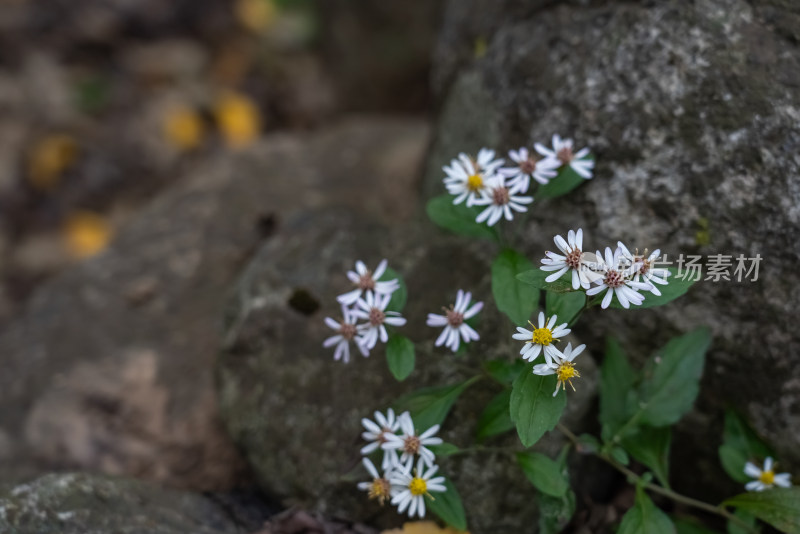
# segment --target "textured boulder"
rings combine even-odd
[[[576,330],[593,347],[601,347],[604,334],[619,336],[633,356],[642,357],[673,335],[706,323],[714,335],[697,409],[680,428],[674,461],[691,460],[703,473],[684,471],[686,491],[698,492],[709,483],[726,486],[715,455],[721,434],[722,409],[728,405],[743,411],[762,435],[775,445],[788,470],[800,468],[800,400],[800,340],[793,322],[800,289],[797,267],[800,251],[794,241],[800,222],[800,66],[797,30],[800,10],[795,3],[776,1],[710,0],[688,4],[683,2],[573,3],[472,0],[452,0],[448,5],[437,53],[435,77],[443,107],[423,185],[427,196],[441,193],[441,166],[460,151],[476,151],[482,144],[504,150],[546,141],[555,133],[577,138],[577,144],[591,146],[597,154],[596,177],[567,197],[535,203],[526,231],[526,251],[533,259],[552,247],[552,236],[582,225],[591,247],[611,246],[619,239],[639,248],[659,248],[673,259],[679,254],[726,255],[763,258],[757,282],[700,281],[687,298],[660,309],[638,312],[592,310]],[[489,44],[485,55],[475,60],[472,43],[480,36]],[[730,484],[719,492],[736,491]]]

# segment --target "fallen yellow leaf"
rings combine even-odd
[[[78,149],[76,141],[71,137],[65,134],[56,134],[45,137],[35,144],[29,152],[28,163],[28,179],[30,184],[39,191],[50,191],[57,185],[64,171],[74,164],[77,158]]]
[[[64,236],[68,250],[72,256],[81,259],[90,257],[103,250],[108,244],[112,235],[112,229],[106,219],[99,215],[91,212],[83,211],[71,214],[64,225]]]
[[[205,128],[199,114],[192,109],[184,106],[170,108],[164,118],[163,131],[164,135],[168,142],[175,147],[181,150],[190,150],[198,146],[203,138]]]
[[[381,534],[469,534],[469,532],[460,532],[449,527],[445,528],[441,528],[435,523],[431,521],[416,521],[414,522],[405,523],[401,529],[384,530]]]
[[[215,108],[215,117],[220,130],[228,146],[234,149],[244,148],[258,138],[261,128],[261,122],[258,107],[250,98],[238,93],[229,92],[222,95],[217,102]]]

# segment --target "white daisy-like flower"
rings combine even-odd
[[[395,279],[388,281],[378,281],[384,273],[387,267],[387,260],[383,259],[378,265],[374,272],[368,270],[365,264],[360,260],[355,263],[356,271],[348,271],[347,276],[352,283],[356,285],[356,289],[338,296],[337,299],[341,304],[349,306],[355,303],[365,294],[373,293],[377,295],[390,295],[400,287],[399,281]]]
[[[584,268],[582,245],[583,233],[581,227],[577,231],[569,230],[567,241],[559,235],[554,236],[554,242],[563,255],[549,251],[545,251],[546,257],[541,260],[542,265],[540,269],[544,271],[556,271],[544,279],[547,283],[551,283],[557,280],[569,270],[572,270],[571,278],[573,290],[582,287],[587,290],[591,285]]]
[[[518,150],[509,150],[509,158],[517,164],[512,167],[501,168],[498,172],[506,178],[507,185],[511,187],[515,186],[519,184],[521,193],[527,192],[530,186],[530,179],[532,178],[539,183],[543,185],[547,184],[549,180],[557,176],[557,168],[561,165],[558,161],[552,158],[539,158],[525,147],[523,147]]]
[[[382,447],[383,444],[387,442],[390,436],[394,436],[400,427],[400,423],[399,418],[396,418],[393,410],[390,407],[385,415],[378,411],[374,413],[374,421],[364,417],[361,422],[366,431],[362,433],[362,438],[369,442],[360,451],[362,455],[368,455]],[[396,449],[383,450],[382,470],[388,470],[394,467],[398,462],[398,455]]]
[[[592,159],[587,158],[590,152],[589,148],[585,148],[573,153],[573,143],[572,139],[562,139],[558,134],[554,134],[552,140],[552,150],[537,142],[534,146],[537,152],[546,157],[557,161],[562,166],[568,165],[577,173],[585,179],[591,179],[594,162]]]
[[[350,359],[350,342],[356,338],[358,332],[356,324],[357,318],[350,309],[342,305],[342,314],[343,318],[342,322],[338,322],[329,317],[324,318],[326,325],[338,333],[324,340],[323,346],[327,348],[335,345],[334,360],[337,361],[341,359],[344,363],[348,363]],[[356,341],[356,345],[364,357],[369,356],[369,351]]]
[[[748,491],[762,491],[777,486],[785,488],[791,487],[790,474],[786,473],[775,474],[774,469],[774,463],[772,457],[767,457],[764,462],[763,469],[759,468],[751,462],[746,462],[744,470],[745,474],[757,480],[746,483],[745,488]]]
[[[385,327],[386,324],[393,326],[402,326],[406,324],[406,319],[400,316],[399,312],[385,311],[392,295],[386,294],[375,294],[367,292],[366,297],[358,300],[356,309],[352,312],[357,318],[367,320],[367,323],[358,326],[360,334],[357,342],[370,350],[375,347],[379,338],[385,344],[388,340],[388,333]]]
[[[455,304],[448,309],[444,307],[445,315],[428,313],[427,325],[433,327],[445,327],[435,342],[435,346],[445,345],[454,352],[458,350],[461,338],[466,343],[478,340],[480,335],[464,321],[476,315],[483,308],[483,302],[478,302],[470,307],[471,293],[458,290]]]
[[[495,159],[495,151],[483,148],[479,152],[477,158],[473,159],[462,152],[457,159],[452,160],[450,166],[442,167],[447,175],[444,179],[444,183],[449,193],[456,196],[452,204],[459,204],[465,200],[468,207],[474,205],[476,200],[488,194],[488,186],[487,182],[496,172],[503,163],[503,159]]]
[[[540,312],[538,318],[538,327],[529,321],[532,331],[521,327],[517,327],[517,333],[512,336],[515,340],[521,340],[525,341],[520,353],[525,360],[533,362],[543,350],[547,362],[550,363],[555,355],[561,354],[555,347],[554,344],[571,332],[566,323],[556,326],[557,319],[556,315],[551,316],[547,322],[545,322],[545,314]]]
[[[367,491],[369,499],[374,499],[378,501],[381,506],[398,492],[392,485],[390,480],[394,473],[390,470],[386,470],[381,477],[372,462],[367,458],[363,458],[362,462],[373,480],[358,483],[358,488],[363,491]]]
[[[430,496],[430,492],[445,492],[446,488],[444,484],[445,478],[441,476],[434,477],[438,470],[438,466],[431,465],[426,472],[424,463],[421,458],[413,475],[408,469],[395,472],[391,479],[392,485],[396,487],[396,492],[392,498],[391,503],[398,506],[398,513],[404,513],[408,508],[408,514],[412,519],[415,515],[422,519],[425,515],[425,496]]]
[[[597,263],[594,267],[603,275],[596,280],[597,285],[586,291],[587,296],[593,296],[605,290],[606,292],[601,304],[601,308],[606,309],[610,304],[615,294],[622,307],[628,309],[631,304],[641,305],[645,298],[636,290],[647,290],[651,289],[651,284],[634,281],[632,277],[632,271],[622,263],[622,250],[618,248],[612,252],[610,247],[606,247],[604,258],[597,250]]]
[[[487,206],[476,218],[476,222],[480,223],[487,221],[488,226],[492,226],[503,216],[509,221],[513,220],[513,211],[522,212],[528,211],[525,205],[533,202],[533,197],[518,195],[519,185],[510,188],[505,185],[503,177],[495,177],[489,180],[489,192],[484,196],[476,200],[473,204],[481,206]]]
[[[575,389],[571,379],[574,378],[580,378],[580,374],[575,367],[573,361],[585,348],[585,345],[580,345],[573,349],[570,342],[562,353],[558,352],[554,353],[553,360],[547,363],[534,365],[533,373],[539,375],[549,375],[556,374],[558,379],[556,388],[553,394],[554,397],[558,394],[559,388],[563,388],[565,392],[567,381],[575,392]]]
[[[381,447],[387,451],[393,449],[401,453],[399,464],[404,466],[408,471],[413,464],[415,456],[419,455],[421,461],[428,465],[433,465],[435,458],[435,454],[426,446],[431,445],[438,445],[443,442],[441,438],[435,436],[441,426],[437,424],[431,427],[424,432],[418,435],[415,430],[413,420],[408,412],[405,412],[399,416],[401,435],[384,435],[387,440]]]
[[[633,255],[626,246],[621,242],[617,242],[618,247],[621,251],[622,256],[628,263],[634,273],[632,278],[638,282],[642,280],[646,283],[650,284],[650,292],[656,295],[661,295],[655,284],[665,285],[668,284],[667,278],[672,274],[666,269],[660,268],[653,268],[660,256],[660,248],[649,254],[647,248],[641,256],[638,252],[638,248]]]

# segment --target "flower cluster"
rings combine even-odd
[[[650,253],[646,249],[641,255],[637,248],[633,254],[621,241],[614,250],[607,246],[603,254],[598,250],[595,254],[583,252],[583,229],[569,231],[566,240],[558,235],[553,238],[559,252],[546,251],[546,257],[541,260],[541,270],[554,273],[545,278],[546,282],[551,283],[561,278],[565,273],[570,272],[572,288],[576,290],[580,288],[586,290],[587,297],[606,292],[600,305],[603,309],[607,308],[615,295],[620,304],[626,309],[632,305],[641,305],[646,298],[639,291],[648,291],[655,295],[662,295],[656,284],[666,286],[670,271],[655,266],[660,255],[660,248]]]
[[[375,499],[382,505],[388,500],[397,507],[399,513],[408,512],[409,517],[424,517],[426,509],[425,496],[432,499],[431,492],[446,492],[444,476],[435,477],[439,467],[435,465],[435,454],[427,447],[442,444],[442,439],[435,436],[439,429],[439,425],[435,425],[421,433],[417,432],[410,414],[406,411],[396,418],[393,409],[389,409],[385,415],[376,411],[374,421],[366,418],[362,419],[362,424],[365,429],[361,436],[369,443],[360,450],[364,457],[361,461],[373,479],[358,484],[359,489],[367,491],[370,499]],[[365,456],[380,450],[383,454],[381,463],[382,475],[378,472],[371,460]]]
[[[559,170],[569,167],[586,180],[591,178],[594,161],[590,158],[588,147],[573,153],[573,143],[571,139],[564,139],[554,134],[551,149],[539,143],[534,144],[535,153],[523,147],[518,150],[511,150],[508,154],[512,164],[504,167],[505,160],[497,158],[494,150],[482,148],[474,158],[462,153],[443,169],[446,175],[443,181],[449,193],[455,196],[453,204],[465,202],[466,206],[480,206],[485,207],[476,218],[476,222],[494,226],[502,217],[511,222],[515,212],[526,212],[533,200],[533,196],[526,196],[532,179],[543,185],[559,176]]]

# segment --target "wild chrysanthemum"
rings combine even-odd
[[[750,462],[746,462],[744,470],[745,474],[757,480],[746,483],[745,487],[747,491],[762,491],[777,486],[785,488],[791,487],[790,474],[786,473],[775,474],[774,469],[774,463],[772,457],[767,457],[764,462],[762,470]]]
[[[582,245],[583,233],[581,227],[577,231],[569,230],[566,242],[559,234],[554,237],[554,242],[563,255],[549,251],[545,251],[546,257],[541,260],[542,265],[541,270],[546,271],[556,271],[544,279],[547,283],[551,283],[557,280],[568,271],[572,270],[571,279],[573,290],[582,287],[586,290],[591,286],[584,269]]]
[[[625,266],[622,261],[622,251],[618,248],[612,252],[610,248],[606,246],[604,258],[597,250],[597,263],[595,267],[602,277],[595,281],[598,285],[585,291],[588,297],[607,291],[601,303],[601,308],[606,309],[610,304],[614,294],[622,306],[627,309],[631,304],[640,305],[645,299],[637,290],[650,290],[652,284],[637,282],[632,279],[633,273],[630,268]]]
[[[522,340],[526,342],[520,352],[524,360],[531,361],[535,360],[542,351],[544,351],[546,361],[550,363],[554,356],[561,353],[555,348],[554,344],[572,331],[567,327],[567,323],[563,323],[556,327],[557,315],[552,315],[547,323],[545,321],[545,314],[540,312],[538,318],[538,329],[533,323],[529,322],[533,330],[528,330],[521,327],[517,327],[517,333],[512,336],[515,340]]]
[[[367,458],[363,458],[362,463],[372,478],[372,481],[360,482],[357,487],[363,491],[368,491],[368,495],[369,499],[375,499],[382,505],[393,496],[396,492],[389,479],[393,476],[392,470],[386,470],[381,477],[372,462]]]
[[[425,465],[421,458],[413,475],[409,469],[397,471],[392,475],[391,482],[397,491],[392,498],[392,504],[398,506],[398,513],[404,513],[407,508],[409,517],[417,516],[421,518],[425,517],[425,495],[432,499],[431,492],[446,492],[444,476],[434,477],[438,470],[438,466],[431,465],[426,472],[424,469]]]
[[[466,343],[479,339],[478,333],[464,321],[476,315],[483,308],[483,302],[478,302],[470,307],[471,293],[458,290],[455,304],[448,309],[444,307],[445,315],[428,313],[427,325],[433,327],[445,327],[435,342],[435,346],[445,345],[455,353],[458,349],[461,338]]]
[[[584,148],[576,152],[573,151],[573,143],[572,139],[563,139],[556,133],[552,139],[552,150],[539,143],[534,144],[537,152],[546,157],[557,161],[560,166],[569,166],[578,174],[585,179],[591,179],[594,160],[587,158],[590,152],[589,148]]]
[[[348,271],[347,276],[356,287],[354,290],[338,296],[337,299],[341,304],[349,306],[356,303],[364,294],[374,293],[376,295],[390,295],[400,287],[397,279],[386,281],[378,281],[385,272],[387,265],[387,260],[383,259],[378,265],[374,272],[370,271],[362,261],[356,261],[356,271]]]
[[[382,447],[382,445],[388,441],[390,436],[394,436],[400,427],[400,423],[399,418],[396,418],[393,410],[390,407],[385,415],[378,411],[374,412],[375,421],[365,418],[362,419],[362,426],[366,429],[362,434],[362,438],[369,442],[360,451],[362,455],[368,455]],[[390,469],[398,463],[398,455],[395,449],[383,450],[382,469],[386,470]]]
[[[509,157],[517,165],[509,167],[501,168],[498,172],[506,178],[506,184],[510,187],[519,185],[521,193],[525,193],[529,189],[531,178],[543,185],[547,184],[549,180],[557,176],[557,169],[561,163],[551,158],[540,158],[531,152],[527,148],[523,147],[516,151],[514,150],[509,150]]]
[[[345,306],[342,306],[342,312],[343,320],[338,322],[329,317],[324,318],[326,325],[337,332],[336,335],[329,337],[323,342],[323,346],[327,348],[335,345],[334,360],[337,361],[341,359],[344,363],[348,363],[350,358],[350,342],[355,340],[358,332],[356,324],[357,318],[352,311]],[[356,342],[356,345],[364,357],[369,356],[369,351],[363,346]]]
[[[385,327],[386,324],[393,326],[401,326],[406,323],[406,319],[400,316],[399,312],[385,311],[391,297],[387,294],[374,294],[368,291],[365,298],[357,300],[357,308],[352,312],[357,318],[366,320],[368,322],[358,326],[360,334],[358,340],[360,344],[371,350],[376,345],[379,338],[385,344],[388,340],[388,333]]]
[[[642,281],[650,284],[650,292],[656,295],[661,295],[655,284],[665,285],[668,284],[667,278],[671,275],[667,269],[653,267],[660,256],[660,249],[656,249],[650,254],[646,248],[644,253],[640,255],[637,250],[632,254],[622,241],[617,243],[622,256],[629,264],[633,273],[633,279],[638,282]]]
[[[407,411],[399,416],[401,435],[386,435],[387,440],[381,447],[385,450],[395,450],[401,453],[399,461],[407,470],[413,465],[414,458],[418,455],[421,461],[428,465],[433,465],[435,458],[435,454],[426,446],[431,445],[438,445],[442,443],[442,439],[435,436],[440,427],[437,423],[422,433],[418,435],[414,427],[414,423]]]
[[[533,369],[533,373],[539,375],[557,375],[558,380],[553,396],[556,396],[561,387],[566,391],[566,383],[569,383],[573,390],[575,389],[572,383],[572,378],[580,378],[580,375],[574,365],[573,360],[585,349],[585,345],[581,345],[573,349],[569,343],[563,353],[557,352],[553,353],[553,360],[547,363],[535,365]]]
[[[489,192],[483,197],[475,201],[474,204],[480,206],[487,206],[476,218],[476,222],[480,223],[487,221],[488,226],[492,226],[498,222],[501,217],[505,216],[505,219],[509,221],[513,220],[513,211],[522,212],[526,212],[528,207],[524,206],[533,202],[533,197],[527,196],[523,196],[516,194],[521,191],[518,185],[510,188],[506,186],[502,177],[495,177],[490,179],[488,184]]]
[[[482,148],[475,159],[461,153],[457,159],[452,160],[450,165],[442,168],[447,175],[444,179],[444,183],[450,194],[455,195],[454,204],[459,204],[465,200],[467,206],[472,206],[476,200],[484,196],[488,191],[488,180],[495,175],[496,171],[503,163],[503,159],[496,159],[494,150]]]

